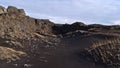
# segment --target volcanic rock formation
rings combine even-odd
[[[119,53],[120,49],[119,47],[120,45],[119,41],[120,37],[120,25],[108,26],[97,24],[95,24],[87,25],[81,22],[76,22],[72,24],[56,24],[52,22],[47,19],[37,19],[30,17],[26,15],[24,10],[23,9],[19,9],[13,6],[8,6],[8,8],[3,8],[5,7],[0,6],[0,64],[0,68],[22,68],[26,67],[31,68],[74,68],[78,67],[83,68],[89,68],[89,67],[93,68],[97,68],[96,64],[102,64],[107,66],[111,65],[112,66],[119,67],[120,63],[120,57]],[[95,65],[91,64],[95,63]],[[85,59],[90,59],[88,60]],[[81,62],[78,61],[80,60]]]

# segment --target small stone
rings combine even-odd
[[[46,45],[45,48],[49,48],[50,46],[51,45]]]
[[[24,67],[31,67],[33,65],[29,64],[24,64]]]
[[[12,64],[17,67],[19,65],[17,64]]]

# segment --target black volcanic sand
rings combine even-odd
[[[0,64],[0,68],[109,68],[112,66],[108,67],[104,65],[100,65],[93,63],[95,62],[90,61],[85,58],[80,56],[80,51],[84,48],[86,48],[92,45],[92,42],[89,40],[96,40],[100,39],[98,40],[102,39],[101,40],[103,39],[98,37],[97,39],[95,36],[95,39],[92,35],[92,37],[83,38],[79,37],[73,37],[75,38],[70,37],[70,38],[68,37],[60,38],[60,42],[56,45],[58,46],[48,47],[43,48],[45,47],[43,47],[39,48],[38,56],[36,51],[36,56],[34,56],[34,53],[30,55],[34,57],[30,57],[28,62],[25,62],[28,60],[23,60],[23,63],[18,63],[17,65],[13,64],[15,65],[11,64],[6,64],[2,63]],[[25,66],[25,64],[31,65],[29,66]]]
[[[81,56],[80,55],[80,51],[85,48],[87,48],[92,45],[92,41],[90,40],[103,40],[104,36],[106,37],[106,35],[103,35],[102,38],[100,34],[99,36],[94,35],[92,36],[91,36],[83,38],[78,36],[74,37],[66,37],[59,39],[62,41],[60,41],[55,49],[53,48],[49,50],[48,48],[46,51],[46,52],[50,53],[50,55],[45,57],[47,57],[47,62],[42,62],[38,63],[40,62],[34,64],[33,67],[29,67],[32,68],[114,68],[110,66],[101,65],[93,63],[95,62],[90,61],[87,59]],[[111,37],[109,36],[108,36],[109,38]]]
[[[84,57],[80,57],[79,52],[80,54],[80,50],[86,47],[88,47],[92,44],[91,41],[88,41],[93,38],[89,38],[79,39],[79,37],[75,38],[77,39],[69,38],[62,38],[61,40],[56,47],[50,48],[41,48],[40,51],[41,52],[40,56],[37,57],[42,57],[42,56],[46,58],[41,58],[44,60],[38,61],[41,59],[36,59],[34,58],[30,61],[34,63],[30,64],[33,66],[29,67],[24,67],[27,68],[106,68],[105,66],[101,65],[97,65],[94,63],[85,59]],[[45,53],[47,54],[44,54]]]
[[[63,38],[62,41],[61,40],[58,44],[58,46],[54,47],[44,48],[40,48],[39,50],[41,54],[39,55],[35,58],[33,54],[33,58],[30,58],[30,61],[27,63],[25,64],[29,64],[32,66],[24,66],[25,63],[23,61],[23,64],[19,64],[15,65],[16,64],[12,65],[14,64],[6,64],[2,63],[0,64],[0,68],[107,68],[100,65],[96,65],[93,63],[87,60],[83,59],[83,57],[80,57],[79,53],[80,51],[83,47],[87,47],[86,45],[90,46],[89,45],[91,44],[89,40],[87,39],[78,40],[78,41],[71,38],[72,39],[69,39]]]
[[[32,67],[29,68],[107,68],[100,65],[96,65],[93,63],[82,58],[81,56],[81,59],[79,53],[81,48],[84,47],[88,47],[84,45],[88,45],[89,47],[90,43],[91,42],[84,40],[84,39],[80,41],[80,39],[78,43],[77,41],[78,44],[77,45],[73,44],[77,42],[72,43],[74,42],[71,42],[74,40],[69,40],[71,39],[67,40],[62,40],[57,48],[53,51],[50,52],[54,54],[52,54],[52,55],[48,57],[48,62],[44,63],[38,63],[40,62],[37,63]],[[82,42],[85,41],[87,42]],[[51,51],[47,51],[49,52]]]

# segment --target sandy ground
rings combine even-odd
[[[91,43],[90,42],[88,39],[77,40],[71,39],[66,39],[62,40],[59,44],[60,44],[57,48],[56,50],[52,51],[51,50],[52,55],[48,57],[48,62],[44,63],[39,63],[35,64],[32,68],[107,68],[102,66],[103,65],[96,65],[93,63],[89,61],[84,59],[79,55],[80,49],[90,46]]]

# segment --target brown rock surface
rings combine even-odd
[[[2,6],[0,6],[0,14],[7,13],[7,10]]]

